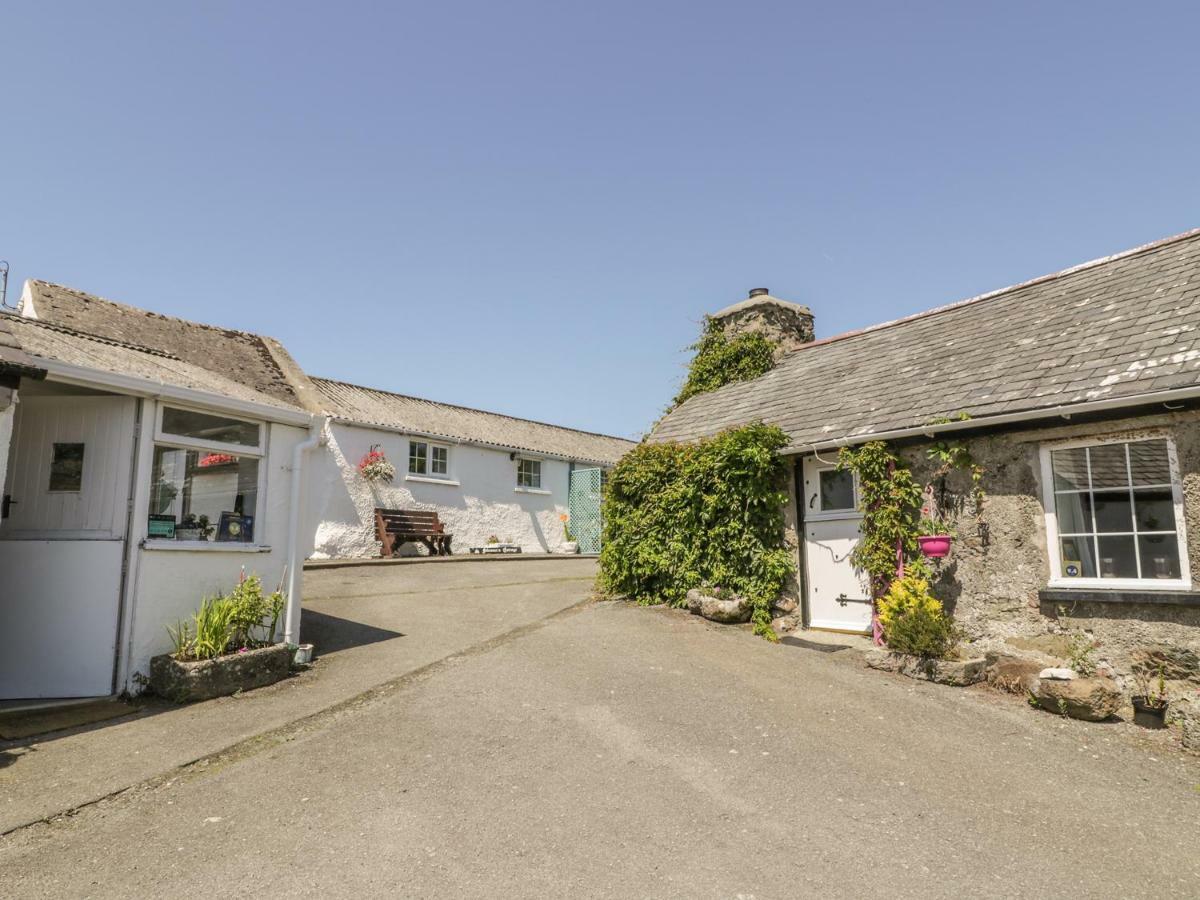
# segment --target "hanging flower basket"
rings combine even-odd
[[[942,558],[948,556],[952,542],[952,536],[943,534],[941,535],[926,535],[917,537],[918,543],[921,553],[927,558]]]
[[[387,460],[379,445],[372,445],[368,453],[363,456],[358,465],[358,470],[361,477],[370,482],[390,483],[394,479],[396,472],[395,467]]]

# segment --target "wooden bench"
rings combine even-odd
[[[396,557],[402,544],[409,542],[419,542],[424,544],[434,556],[451,556],[451,534],[447,534],[436,513],[431,511],[389,509],[375,508],[376,535],[382,546],[382,558]]]

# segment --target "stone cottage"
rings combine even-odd
[[[850,474],[835,469],[838,448],[882,439],[899,451],[922,481],[936,468],[926,453],[936,439],[962,439],[983,469],[983,503],[948,503],[957,535],[951,555],[940,565],[935,590],[972,638],[996,645],[1053,649],[1067,627],[1090,631],[1117,672],[1163,664],[1168,679],[1200,684],[1200,597],[1191,574],[1200,566],[1200,235],[1197,230],[916,315],[834,337],[814,340],[809,310],[760,292],[715,316],[720,321],[734,316],[793,346],[766,375],[688,399],[656,425],[651,441],[689,441],[756,420],[778,425],[789,435],[793,474],[788,518],[800,572],[798,596],[782,600],[776,625],[863,633],[870,627],[869,589],[847,559],[859,536],[856,483]],[[970,475],[955,470],[943,485],[951,500],[970,494]]]

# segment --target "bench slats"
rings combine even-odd
[[[423,542],[433,555],[451,555],[451,534],[447,534],[435,511],[406,510],[375,508],[376,536],[381,543],[383,558],[396,556],[402,544],[411,541]]]

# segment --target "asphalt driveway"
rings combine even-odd
[[[568,608],[400,679],[389,689],[293,728],[280,740],[263,742],[80,811],[68,819],[20,830],[0,842],[0,894],[16,896],[283,895],[466,897],[533,896],[657,897],[986,896],[1196,897],[1200,891],[1200,761],[1122,726],[1086,725],[1030,710],[986,691],[928,685],[865,669],[852,653],[768,645],[741,630],[712,625],[678,612],[594,602]]]

